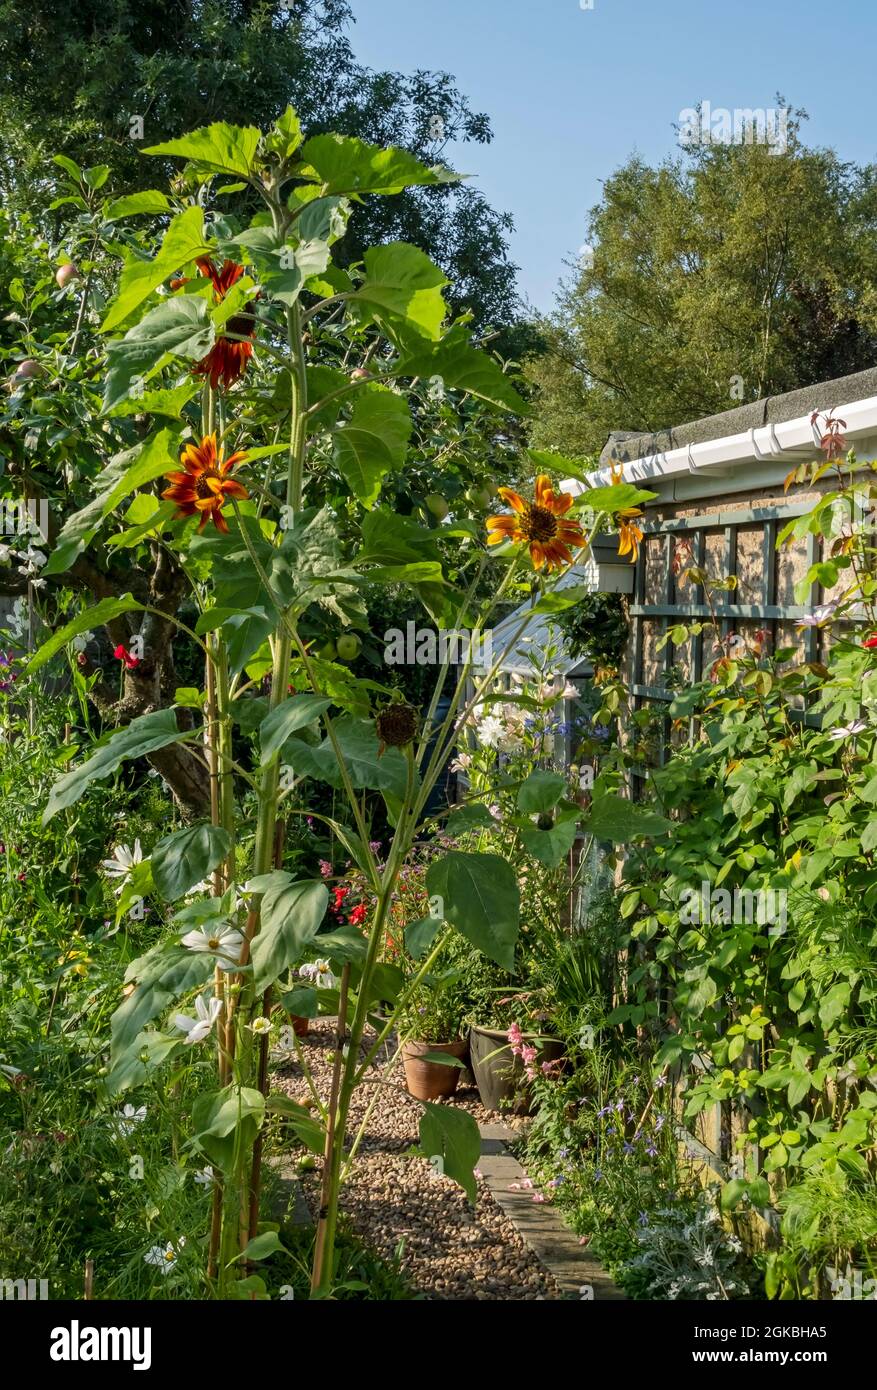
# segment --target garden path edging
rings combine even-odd
[[[502,1123],[479,1123],[482,1142],[479,1169],[495,1200],[515,1227],[524,1242],[552,1275],[563,1294],[581,1298],[583,1289],[590,1287],[594,1301],[625,1301],[626,1296],[599,1262],[578,1242],[578,1238],[562,1221],[558,1212],[547,1203],[533,1203],[531,1191],[508,1190],[527,1176],[525,1171],[506,1145],[516,1137],[514,1131]]]

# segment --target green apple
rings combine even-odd
[[[338,657],[341,661],[348,662],[352,662],[358,655],[361,649],[362,644],[359,638],[354,634],[350,633],[346,633],[337,638],[336,644]]]
[[[318,656],[322,659],[328,661],[334,661],[338,654],[335,642],[330,639],[318,649]]]
[[[466,492],[466,497],[473,506],[479,509],[485,509],[490,505],[494,495],[494,489],[486,483],[481,485],[473,485],[468,488]]]
[[[426,496],[425,501],[426,507],[433,517],[440,521],[445,520],[449,513],[450,509],[446,500],[439,494],[435,493],[431,493]]]

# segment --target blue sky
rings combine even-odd
[[[356,19],[350,34],[357,57],[372,67],[405,71],[421,68],[451,71],[474,109],[486,111],[493,121],[493,144],[450,149],[449,157],[458,169],[472,174],[492,204],[513,214],[517,226],[510,249],[520,269],[519,288],[537,308],[549,309],[565,260],[584,243],[587,211],[599,200],[602,181],[635,151],[651,163],[678,151],[673,127],[683,109],[705,99],[715,107],[769,108],[778,89],[792,106],[808,110],[803,136],[809,144],[833,146],[844,159],[860,163],[877,158],[877,124],[873,116],[874,55],[877,50],[877,6],[873,0],[628,0],[593,0],[593,10],[580,9],[580,0],[350,0]]]

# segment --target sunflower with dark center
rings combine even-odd
[[[217,449],[216,435],[212,434],[203,438],[199,446],[191,442],[182,452],[181,461],[184,471],[164,475],[172,485],[161,496],[178,504],[174,519],[200,514],[199,532],[203,531],[210,518],[221,533],[228,533],[228,526],[221,511],[231,497],[244,501],[249,495],[244,486],[229,476],[234,467],[248,457],[245,451],[235,452],[224,461]]]
[[[236,337],[218,336],[214,345],[205,357],[194,366],[193,374],[205,376],[215,391],[221,382],[227,389],[244,373],[248,361],[254,352],[250,341],[237,341],[236,338],[253,338],[255,331],[254,312],[255,300],[247,304],[242,312],[231,317],[225,324],[225,332]],[[202,275],[210,279],[213,286],[215,303],[221,303],[244,273],[244,266],[227,259],[219,270],[209,258],[201,258],[196,262]]]
[[[555,494],[548,475],[540,475],[536,480],[534,502],[528,502],[512,489],[504,487],[498,489],[499,496],[513,509],[512,514],[491,516],[487,521],[487,545],[493,545],[508,541],[526,543],[534,568],[560,569],[573,563],[573,552],[584,544],[585,537],[580,523],[564,518],[574,502],[572,495],[567,493]]]
[[[386,747],[405,747],[413,741],[419,729],[419,712],[412,706],[403,702],[395,702],[388,705],[378,713],[375,719],[375,728],[380,743],[379,756],[383,753]]]

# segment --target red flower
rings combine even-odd
[[[244,373],[247,363],[253,352],[252,343],[219,336],[210,351],[193,369],[193,374],[206,376],[215,391],[221,382],[227,389]],[[209,258],[201,258],[196,262],[202,274],[212,281],[216,303],[221,303],[233,286],[244,274],[244,266],[227,259],[218,270]],[[240,314],[232,316],[225,325],[226,331],[239,337],[253,338],[255,325],[252,315],[252,302]]]
[[[348,918],[348,924],[356,926],[360,925],[364,920],[366,916],[366,908],[364,904],[358,904],[351,912]]]
[[[229,528],[221,512],[228,498],[247,499],[248,493],[242,485],[228,476],[233,468],[247,457],[244,451],[236,452],[223,462],[217,451],[216,435],[212,434],[203,438],[200,445],[190,444],[182,451],[181,462],[185,471],[165,475],[173,485],[162,493],[162,497],[177,503],[176,518],[201,514],[199,532],[203,531],[208,520],[212,517],[215,526],[220,532],[227,533]]]
[[[336,887],[333,891],[334,900],[333,909],[336,913],[340,911],[349,890],[344,887]]]
[[[113,654],[115,658],[124,662],[127,669],[135,669],[140,663],[140,659],[132,654],[124,645],[120,644],[115,647]]]
[[[877,648],[877,633],[873,634],[863,641],[863,647],[870,649]]]

